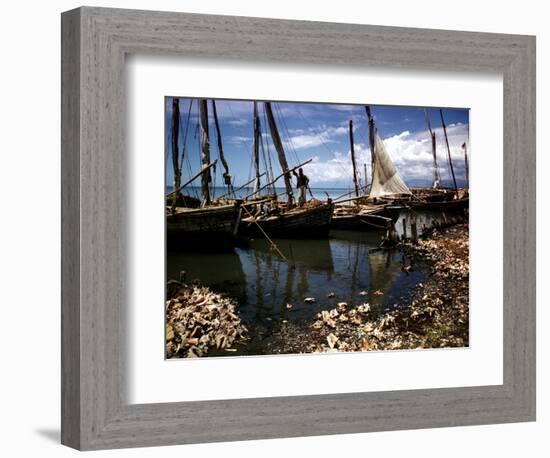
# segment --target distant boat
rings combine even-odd
[[[445,189],[440,187],[440,176],[437,161],[435,138],[435,134],[432,130],[429,118],[426,111],[426,119],[431,138],[434,172],[434,182],[432,188],[409,188],[400,176],[395,167],[374,124],[369,108],[367,106],[367,113],[369,124],[369,137],[374,139],[370,141],[373,171],[372,180],[368,201],[372,203],[388,203],[405,207],[430,210],[459,210],[469,207],[468,189],[459,189],[456,182],[442,110],[440,110],[441,120],[446,142],[449,168],[453,181],[453,189]],[[467,162],[465,145],[464,143],[465,158]]]

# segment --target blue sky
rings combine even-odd
[[[309,159],[314,160],[303,169],[310,179],[310,187],[350,188],[352,184],[352,170],[349,137],[349,120],[353,119],[354,131],[354,146],[357,164],[363,182],[363,163],[371,164],[368,143],[368,126],[364,105],[345,105],[285,102],[273,102],[272,106],[286,152],[288,163],[292,166]],[[410,186],[431,184],[433,175],[433,164],[430,139],[422,107],[377,106],[371,104],[371,110],[381,137],[399,173]],[[216,100],[224,152],[236,187],[252,179],[253,117],[253,103],[249,101]],[[180,98],[180,154],[183,144],[190,105],[192,101],[186,145],[186,159],[183,166],[183,181],[200,169],[197,99]],[[464,181],[465,169],[462,143],[468,144],[469,109],[443,108],[455,173],[460,186]],[[447,154],[438,108],[427,108],[436,135],[439,168],[444,184],[449,184],[450,177],[447,165]],[[167,186],[173,183],[173,174],[171,158],[172,112],[172,97],[165,97],[165,119]],[[264,143],[270,154],[275,176],[280,171],[275,150],[272,144],[264,114],[263,103],[258,103]],[[211,159],[219,158],[211,104],[209,100]],[[222,171],[218,166],[215,181],[217,185],[222,185],[221,175]]]

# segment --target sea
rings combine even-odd
[[[335,199],[341,196],[350,196],[354,192],[352,188],[330,188],[312,187],[308,196],[308,199],[312,197],[320,200],[324,200],[328,198]],[[241,189],[235,188],[235,193],[231,195],[237,198],[244,198],[251,195],[255,190],[251,187],[247,187]],[[211,197],[214,198],[228,195],[228,191],[226,187],[215,186],[211,188]],[[186,194],[195,197],[200,198],[201,192],[200,186],[186,186],[184,192]],[[285,194],[285,187],[275,187],[275,192],[278,194]],[[169,193],[173,191],[173,186],[166,186],[166,193]],[[272,192],[272,188],[268,188],[270,189],[262,191],[262,193]],[[298,190],[294,188],[293,190],[296,195],[298,194]]]

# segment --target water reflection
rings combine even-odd
[[[309,326],[319,311],[335,307],[338,302],[347,302],[354,305],[369,301],[375,310],[384,311],[393,307],[409,295],[413,287],[425,277],[424,266],[418,266],[411,272],[406,272],[401,268],[409,262],[401,251],[378,250],[381,234],[366,232],[332,231],[328,240],[302,240],[274,239],[276,244],[287,260],[283,260],[270,246],[266,240],[254,240],[245,248],[237,248],[229,252],[216,254],[189,253],[167,254],[167,278],[178,278],[180,271],[185,270],[187,281],[196,278],[216,291],[224,293],[236,299],[239,305],[239,311],[251,333],[252,339],[250,346],[255,346],[256,354],[258,344],[263,338],[276,334],[284,320],[300,326]],[[316,298],[314,303],[303,302],[306,297]],[[246,348],[238,350],[247,353]]]

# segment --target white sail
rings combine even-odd
[[[376,131],[374,162],[374,168],[371,188],[369,196],[374,198],[384,196],[400,194],[411,194],[410,190],[406,185],[398,173],[381,139]]]

